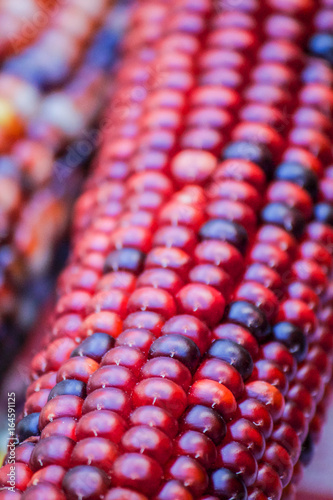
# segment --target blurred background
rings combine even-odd
[[[48,327],[47,313],[51,308],[54,301],[55,280],[67,257],[69,244],[69,226],[73,204],[83,185],[88,164],[98,146],[103,126],[101,119],[104,107],[112,92],[113,80],[112,71],[117,60],[119,43],[128,19],[128,6],[126,0],[116,4],[111,0],[0,0],[0,441],[0,449],[6,446],[5,429],[6,423],[7,393],[13,390],[17,396],[17,417],[20,411],[28,378],[27,368],[31,359],[31,353],[38,350],[41,337]]]

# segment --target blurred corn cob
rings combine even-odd
[[[74,2],[77,13],[87,18],[86,29],[82,31],[80,44],[78,48],[80,55],[79,63],[67,70],[66,83],[61,87],[45,92],[25,79],[23,68],[21,77],[12,75],[10,69],[0,72],[0,107],[4,113],[1,130],[2,152],[0,159],[0,317],[1,338],[4,346],[1,352],[1,373],[12,359],[10,353],[16,352],[22,342],[22,335],[32,323],[36,314],[36,305],[45,293],[44,283],[47,274],[54,273],[55,269],[50,268],[52,261],[67,228],[68,216],[82,178],[82,172],[77,168],[85,163],[98,143],[98,118],[112,83],[108,72],[115,59],[117,43],[124,24],[123,7],[114,8],[111,4],[101,2],[93,17],[89,11],[89,5],[83,2],[81,8],[78,2]],[[70,26],[59,26],[57,31],[65,37]],[[48,48],[38,38],[35,44],[42,52]],[[28,63],[34,64],[35,60],[26,59]],[[83,42],[84,35],[89,41]],[[106,85],[106,76],[110,83]],[[44,36],[49,32],[45,29]],[[66,52],[61,53],[66,58]]]
[[[70,260],[58,283],[59,297],[44,348],[34,356],[22,420],[18,421],[17,432],[21,444],[16,449],[16,498],[95,499],[230,499],[247,500],[293,498],[294,486],[287,486],[297,479],[302,444],[305,458],[309,426],[331,377],[330,282],[332,263],[332,149],[327,135],[332,131],[333,94],[331,69],[323,62],[309,59],[305,52],[318,4],[310,1],[221,1],[216,5],[209,1],[145,2],[137,4],[124,46],[125,52],[106,119],[103,142],[85,191],[76,205]],[[9,463],[0,471],[0,480],[6,485]]]

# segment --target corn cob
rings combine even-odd
[[[81,60],[82,50],[96,30],[103,22],[104,17],[108,11],[108,2],[104,0],[98,0],[92,4],[84,0],[69,0],[64,2],[55,0],[52,7],[46,15],[47,21],[36,40],[32,40],[28,47],[22,50],[16,49],[13,55],[4,62],[4,69],[9,72],[25,79],[43,88],[61,85]],[[24,47],[26,23],[22,23],[21,33],[17,35],[16,46],[22,41]],[[39,15],[43,14],[43,5],[39,5]],[[71,22],[74,17],[76,22]],[[18,17],[22,14],[18,11]],[[52,60],[53,64],[48,63]]]
[[[126,53],[105,129],[105,139],[86,191],[77,204],[71,260],[58,285],[59,296],[53,325],[46,347],[32,359],[32,383],[28,390],[23,419],[17,424],[20,443],[16,454],[17,498],[195,499],[279,499],[290,480],[316,404],[323,395],[323,384],[330,376],[330,359],[320,349],[320,342],[330,341],[316,329],[318,319],[327,325],[327,317],[318,311],[330,277],[332,232],[321,205],[330,203],[329,181],[323,174],[332,159],[325,135],[331,114],[332,90],[308,86],[310,70],[303,72],[304,88],[299,74],[306,60],[302,50],[306,23],[317,7],[311,2],[240,2],[236,8],[246,13],[225,13],[230,2],[222,2],[219,14],[209,2],[181,2],[154,4],[148,0],[136,8],[125,45]],[[255,83],[244,88],[241,73],[248,63],[243,54],[256,65],[252,73]],[[302,106],[298,110],[285,88],[286,82],[297,91]],[[257,37],[251,34],[257,16],[262,27]],[[282,105],[292,118],[291,126],[278,111]],[[312,120],[323,123],[323,132],[314,132]],[[8,465],[4,465],[0,477],[5,485]],[[226,72],[220,70],[229,64],[238,66]],[[287,31],[273,30],[278,21]],[[319,179],[319,204],[314,207]]]
[[[24,136],[16,137],[13,144],[6,143],[6,156],[1,157],[1,230],[0,250],[1,270],[1,301],[0,320],[1,338],[5,346],[1,351],[1,373],[5,370],[13,352],[17,350],[22,340],[21,336],[30,325],[35,313],[31,309],[33,284],[39,285],[46,273],[52,257],[52,247],[58,243],[65,230],[73,197],[82,179],[77,167],[85,161],[95,145],[98,138],[94,130],[83,135],[84,130],[93,125],[99,114],[105,92],[96,93],[97,89],[103,87],[106,91],[105,79],[113,60],[117,39],[121,30],[122,9],[111,8],[101,28],[94,27],[95,34],[88,46],[81,45],[81,61],[63,87],[50,92],[40,92],[33,85],[6,72],[0,74],[0,97],[15,111],[13,119],[23,123]],[[6,127],[2,131],[1,140],[7,138]],[[58,110],[64,107],[68,110],[60,116]],[[30,287],[27,311],[26,289]],[[4,125],[14,124],[6,119]],[[69,144],[79,139],[77,143]]]

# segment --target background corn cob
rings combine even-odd
[[[86,191],[78,203],[71,260],[60,281],[56,318],[45,350],[37,354],[32,363],[33,384],[29,387],[24,417],[18,425],[19,439],[29,439],[17,448],[17,488],[23,490],[30,484],[23,498],[64,498],[88,498],[115,498],[280,498],[292,475],[315,403],[320,400],[324,381],[328,379],[330,362],[316,338],[318,300],[311,287],[324,294],[331,265],[330,244],[332,230],[313,208],[316,184],[332,157],[324,135],[312,132],[309,122],[295,113],[296,128],[285,123],[278,109],[286,105],[289,117],[296,105],[283,88],[286,76],[308,107],[326,111],[332,91],[312,95],[308,88],[300,90],[299,74],[304,64],[302,28],[316,7],[310,2],[289,4],[271,2],[259,7],[255,2],[241,2],[237,10],[251,8],[245,16],[216,14],[210,3],[182,2],[153,8],[148,1],[136,10],[127,40],[124,69],[133,57],[144,62],[133,71],[119,70],[119,89],[112,102],[126,104],[124,116],[113,104],[108,121],[117,119],[115,126],[105,130],[105,140]],[[232,88],[206,86],[221,77],[213,62],[213,71],[200,71],[200,82],[186,76],[201,50],[202,59],[229,61],[222,47],[237,42],[231,61],[244,64],[243,53],[260,63],[283,63],[288,71],[275,66],[276,81],[249,87],[238,95],[232,85],[241,85],[238,73],[228,80]],[[291,43],[270,31],[275,7],[294,15]],[[257,41],[247,30],[234,33],[225,24],[252,23],[259,12],[263,29]],[[186,71],[152,71],[152,61],[160,59],[186,66]],[[252,125],[232,124],[232,117],[245,118]],[[325,202],[327,181],[324,176],[319,192]],[[260,65],[253,78],[268,78]],[[148,124],[160,119],[160,126],[151,132]],[[217,166],[216,156],[223,149],[223,162]],[[183,120],[179,116],[179,109],[188,110]],[[262,197],[267,178],[273,178]],[[165,107],[176,109],[178,113],[167,113]],[[281,159],[289,163],[284,165],[274,168]],[[267,126],[265,116],[275,119]],[[309,411],[299,405],[308,401]],[[261,211],[261,226],[255,219]],[[224,137],[221,123],[227,124]],[[319,221],[311,222],[313,212]]]
[[[0,88],[1,102],[6,104],[4,112],[9,109],[9,117],[3,117],[1,133],[5,148],[1,160],[1,245],[0,249],[1,271],[1,338],[4,346],[1,352],[1,372],[3,373],[35,317],[37,304],[45,295],[49,284],[46,277],[54,255],[60,251],[61,247],[54,252],[65,232],[73,199],[82,180],[82,172],[78,172],[78,166],[83,164],[96,146],[98,141],[98,128],[88,131],[88,127],[97,126],[96,122],[110,85],[106,85],[106,76],[114,59],[117,41],[124,24],[123,7],[117,9],[106,3],[100,6],[93,15],[84,1],[81,9],[77,2],[66,3],[53,20],[61,37],[68,38],[70,28],[62,25],[66,18],[65,13],[74,10],[82,19],[86,18],[85,28],[78,39],[79,64],[66,68],[66,85],[40,92],[41,81],[29,83],[30,73],[27,68],[31,61],[28,57],[27,64],[21,64],[21,77],[14,76],[9,68],[3,69],[0,75]],[[13,134],[13,142],[8,141],[7,128],[17,128],[17,123],[21,124],[18,135]],[[42,55],[47,48],[44,42],[37,40],[36,46]],[[91,38],[89,44],[84,41],[84,37]],[[44,29],[45,36],[51,31]],[[32,64],[38,62],[34,57]]]

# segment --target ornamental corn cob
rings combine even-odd
[[[332,98],[330,71],[324,64],[308,60],[303,51],[307,38],[306,26],[318,7],[310,1],[240,1],[236,10],[225,0],[217,13],[210,2],[185,0],[167,4],[146,1],[136,7],[124,46],[125,55],[104,130],[104,140],[92,174],[76,207],[72,253],[68,266],[60,278],[53,325],[44,349],[34,357],[24,414],[16,428],[21,442],[16,454],[16,497],[24,499],[203,499],[278,499],[294,494],[294,487],[289,485],[313,416],[331,374],[331,358],[321,346],[331,345],[329,333],[321,331],[330,323],[330,311],[323,299],[330,294],[329,280],[332,266],[330,167],[332,152],[326,135],[331,128]],[[5,487],[9,463],[0,471],[0,480]],[[249,70],[253,84],[243,80],[242,73]],[[330,83],[314,83],[319,75]],[[260,27],[257,34],[252,34],[258,18]],[[297,92],[297,102],[285,87]]]

